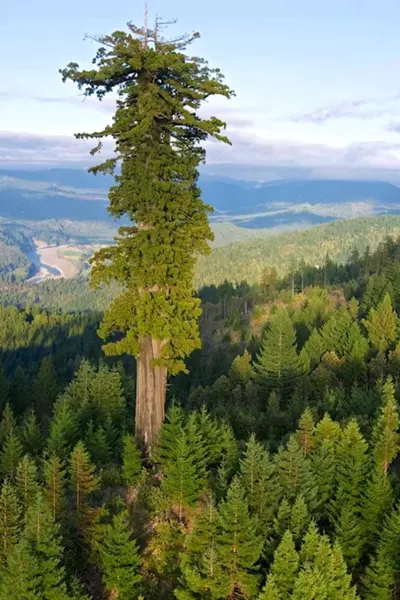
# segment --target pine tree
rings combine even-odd
[[[368,342],[362,334],[361,330],[357,322],[353,322],[350,327],[346,335],[344,344],[343,353],[344,357],[348,360],[357,360],[364,361],[365,357],[368,352],[369,348]]]
[[[396,314],[392,307],[390,296],[387,293],[384,298],[377,308],[371,308],[368,314],[368,318],[363,320],[363,323],[368,333],[368,335],[371,345],[379,352],[386,352],[393,344],[397,337],[398,319]]]
[[[111,454],[111,450],[108,441],[107,435],[103,427],[94,425],[94,421],[90,420],[87,426],[86,433],[84,440],[85,446],[96,465],[99,468],[106,466],[110,462]]]
[[[373,431],[373,455],[371,472],[366,491],[363,510],[363,514],[365,526],[365,543],[373,543],[380,529],[382,518],[391,508],[393,501],[393,493],[388,473],[389,467],[398,454],[400,438],[398,431],[399,427],[399,415],[394,394],[395,392],[392,380],[388,379],[385,383],[382,390],[382,407]]]
[[[271,318],[269,330],[266,331],[262,344],[260,352],[257,356],[255,367],[256,373],[268,384],[278,389],[282,392],[288,392],[293,386],[301,374],[301,366],[298,354],[296,348],[296,336],[294,328],[288,314],[284,308],[279,308]]]
[[[0,495],[0,568],[6,561],[13,546],[17,543],[21,525],[21,509],[14,489],[6,478],[1,488]]]
[[[257,600],[286,600],[282,596],[275,581],[274,577],[270,574],[267,579],[265,586],[262,591]]]
[[[16,473],[15,484],[17,494],[22,507],[26,511],[37,494],[39,489],[37,468],[36,464],[29,455],[25,455],[21,460],[18,465]]]
[[[319,543],[320,545],[321,536],[317,528],[315,521],[311,521],[303,540],[303,543],[300,550],[300,560],[301,564],[305,564],[313,561],[318,551]]]
[[[328,583],[327,587],[328,593],[328,597],[334,600],[357,600],[356,588],[352,584],[352,578],[349,572],[339,544],[335,543],[330,554],[329,559]]]
[[[372,307],[375,309],[383,300],[387,294],[392,295],[392,287],[390,283],[384,275],[372,274],[374,275],[369,276],[367,280],[366,290],[362,299],[361,310],[363,316],[367,315]]]
[[[192,412],[187,417],[184,429],[187,437],[187,441],[191,449],[193,460],[197,474],[198,487],[205,489],[207,486],[207,480],[208,476],[207,469],[208,459],[206,443],[200,429],[196,413]]]
[[[319,363],[323,355],[327,350],[327,348],[317,328],[315,328],[306,342],[301,352],[302,354],[306,354],[308,360],[311,368],[315,368]]]
[[[222,427],[220,438],[220,447],[222,456],[220,462],[217,472],[217,486],[216,484],[218,498],[225,497],[227,490],[238,465],[239,459],[239,451],[237,442],[232,429],[229,425],[225,424]]]
[[[386,475],[390,465],[399,453],[400,445],[399,424],[399,415],[397,405],[395,398],[395,387],[390,377],[384,384],[382,392],[382,408],[373,432],[373,445],[374,461],[380,471]]]
[[[228,376],[231,382],[235,385],[244,385],[254,377],[254,372],[253,368],[251,364],[251,355],[246,349],[242,355],[238,355],[233,361],[228,373]]]
[[[351,420],[344,429],[340,440],[337,445],[336,464],[336,493],[332,508],[337,538],[340,544],[347,563],[352,568],[356,565],[361,556],[363,541],[362,501],[367,465],[366,451],[367,445],[360,432],[356,420]]]
[[[220,425],[215,418],[211,417],[204,405],[203,405],[199,412],[195,412],[196,415],[199,431],[204,441],[206,454],[207,455],[209,464],[213,465],[217,464],[221,457],[222,450],[221,445],[221,437],[224,435]]]
[[[45,460],[43,465],[44,487],[44,491],[45,499],[50,509],[53,519],[56,520],[60,517],[63,512],[65,505],[66,472],[59,458],[56,454],[53,454]]]
[[[23,537],[29,543],[31,554],[34,556],[36,565],[36,578],[38,590],[38,596],[43,600],[68,600],[69,596],[67,592],[66,571],[63,562],[63,548],[59,528],[52,517],[51,512],[44,499],[42,494],[38,493],[35,500],[29,508],[26,518],[26,525]],[[35,567],[30,566],[31,570],[35,573]]]
[[[190,600],[201,599],[206,597],[213,598],[223,597],[224,593],[223,585],[224,581],[217,553],[218,514],[211,496],[195,520],[192,532],[188,534],[182,559],[179,585],[174,592],[178,600]]]
[[[335,442],[331,439],[327,438],[320,441],[314,451],[311,457],[311,466],[312,470],[318,490],[317,503],[318,501],[318,512],[320,516],[326,515],[326,507],[332,499],[335,488],[335,469],[336,465],[335,454]]]
[[[38,564],[35,557],[32,553],[26,540],[22,540],[13,547],[8,557],[7,566],[2,573],[0,581],[0,597],[12,600],[38,600],[39,598],[45,600],[39,593]]]
[[[100,544],[100,553],[102,577],[108,591],[111,596],[120,600],[130,600],[138,596],[135,591],[141,579],[139,571],[141,561],[138,546],[131,536],[127,511],[123,511],[113,517],[112,523],[106,526],[104,530],[104,535]]]
[[[183,524],[175,520],[158,520],[154,526],[151,537],[142,556],[143,560],[143,573],[151,573],[151,577],[145,581],[148,596],[151,597],[165,598],[170,596],[172,591],[178,586],[179,577],[181,576],[180,564],[184,549],[186,529]]]
[[[290,532],[292,533],[294,541],[297,543],[302,540],[310,521],[310,515],[308,510],[307,505],[302,495],[300,493],[296,498],[295,502],[291,510],[290,521]]]
[[[386,554],[382,549],[378,549],[377,555],[372,557],[370,563],[367,567],[363,581],[363,596],[364,600],[391,600],[393,597],[393,592],[395,581],[393,565],[388,560]]]
[[[71,517],[68,522],[69,530],[68,542],[78,562],[85,564],[89,561],[93,561],[96,553],[102,527],[100,522],[105,513],[105,509],[100,506],[94,506],[93,502],[95,493],[99,490],[100,484],[99,480],[95,473],[95,467],[82,441],[77,444],[71,454],[69,465],[69,485],[71,497]]]
[[[274,585],[278,591],[282,600],[289,599],[291,594],[299,567],[299,556],[296,550],[293,538],[291,533],[288,531],[284,534],[280,544],[274,554],[274,557],[270,573],[273,579]],[[267,587],[269,583],[269,578],[267,578]]]
[[[272,522],[278,503],[280,495],[274,470],[274,465],[267,452],[256,439],[253,433],[248,442],[244,456],[240,464],[240,474],[241,483],[245,491],[250,511],[250,513],[257,517],[259,530],[265,537]]]
[[[298,493],[301,493],[310,509],[315,508],[317,493],[316,482],[314,478],[308,458],[304,454],[303,449],[298,440],[295,434],[290,437],[286,446],[280,448],[275,458],[276,470],[283,496],[292,501]]]
[[[300,418],[298,432],[298,438],[303,449],[304,454],[306,455],[311,453],[313,449],[315,441],[314,436],[315,425],[314,418],[312,412],[310,408],[306,408]]]
[[[50,454],[57,454],[63,462],[67,460],[73,447],[77,440],[77,431],[76,416],[66,398],[61,397],[55,405],[54,412],[50,427],[49,434],[47,441],[47,449]]]
[[[321,335],[324,347],[327,352],[333,352],[339,357],[343,356],[346,343],[347,334],[352,324],[352,319],[350,314],[348,311],[346,306],[342,306],[334,313],[324,325],[321,330]]]
[[[73,379],[64,392],[62,397],[72,409],[76,416],[76,421],[81,437],[85,434],[88,422],[92,421],[94,427],[101,427],[105,428],[107,419],[111,419],[118,428],[124,424],[126,404],[123,394],[123,385],[121,375],[115,368],[111,370],[101,364],[97,370],[88,360],[83,360]]]
[[[95,468],[91,461],[90,457],[83,443],[80,440],[75,447],[71,455],[70,462],[70,483],[71,491],[74,496],[74,503],[76,512],[78,516],[84,515],[87,501],[89,496],[98,489],[99,485],[98,479],[95,475]]]
[[[348,332],[343,352],[344,359],[343,372],[346,378],[350,384],[354,384],[355,381],[365,376],[366,372],[366,357],[369,350],[369,345],[367,340],[362,334],[359,326],[357,322],[353,322]]]
[[[110,369],[104,365],[100,365],[94,376],[89,382],[90,400],[91,412],[90,416],[94,421],[98,425],[104,426],[106,420],[111,419],[118,427],[124,425],[126,418],[126,401],[124,395],[122,373],[115,368]]]
[[[123,468],[122,473],[125,484],[130,487],[136,485],[142,469],[142,462],[140,454],[133,436],[126,434],[123,439],[123,452],[122,456]]]
[[[400,536],[400,505],[398,505],[391,512],[389,516],[380,528],[379,539],[376,545],[376,551],[371,557],[370,561],[366,569],[362,582],[363,596],[367,600],[371,600],[376,597],[379,600],[386,600],[393,597],[394,586],[399,577],[400,571],[400,554],[398,541]]]
[[[336,500],[339,509],[345,504],[358,505],[365,477],[367,466],[366,451],[367,453],[367,444],[360,432],[358,424],[356,420],[352,419],[347,424],[337,445],[337,464],[336,481],[337,485]]]
[[[100,331],[101,338],[108,339],[115,332],[122,334],[118,339],[107,344],[104,350],[109,354],[132,354],[137,357],[136,436],[141,443],[152,446],[163,421],[167,373],[174,374],[184,369],[183,359],[200,345],[197,321],[200,311],[200,300],[193,295],[193,271],[197,255],[208,252],[208,242],[213,237],[206,217],[210,208],[202,202],[197,184],[198,166],[206,156],[201,144],[209,138],[229,142],[222,134],[224,123],[216,118],[202,119],[197,112],[207,98],[221,95],[228,98],[233,94],[223,82],[220,71],[210,69],[205,62],[183,54],[186,48],[199,34],[167,42],[158,36],[158,22],[154,31],[129,25],[130,32],[120,31],[98,38],[100,46],[90,70],[81,70],[76,63],[70,63],[62,72],[62,78],[76,83],[86,96],[96,95],[101,100],[108,92],[119,92],[120,98],[112,123],[102,131],[78,136],[99,141],[94,153],[99,151],[104,136],[111,136],[115,142],[115,156],[90,170],[95,173],[113,173],[119,163],[122,169],[109,193],[109,211],[115,217],[126,216],[133,222],[130,227],[121,228],[115,245],[98,251],[93,258],[92,281],[94,285],[116,279],[126,288],[106,311]],[[166,70],[170,76],[165,80]]]
[[[335,444],[340,439],[341,435],[341,429],[340,425],[336,422],[332,420],[329,414],[325,414],[323,418],[318,422],[315,428],[315,432],[316,442],[319,443],[325,440],[330,440]]]
[[[318,517],[326,520],[328,513],[327,508],[332,500],[335,489],[336,459],[336,445],[341,436],[341,429],[339,424],[335,422],[326,414],[316,426],[314,436],[316,445],[311,457],[311,467],[318,490],[317,501],[318,507],[317,511]]]
[[[16,475],[17,467],[22,455],[22,445],[14,429],[13,429],[6,439],[0,454],[0,471],[3,477],[8,477],[12,481],[14,481]]]
[[[33,456],[37,456],[40,452],[43,446],[43,438],[37,419],[35,411],[31,410],[26,415],[22,423],[20,436],[24,452],[31,454]]]
[[[171,452],[168,458],[164,459],[162,466],[163,472],[163,478],[161,484],[161,488],[168,498],[172,506],[176,506],[179,520],[182,520],[184,509],[193,505],[198,498],[200,490],[198,478],[197,479],[198,472],[196,463],[185,431],[181,430],[171,449]]]
[[[164,460],[168,460],[172,449],[175,447],[177,439],[181,432],[183,427],[184,416],[182,408],[177,404],[173,403],[167,411],[165,421],[160,431],[157,444],[153,451],[153,456],[156,461],[162,464]]]
[[[0,426],[0,447],[4,444],[7,438],[16,427],[16,421],[13,410],[10,404],[7,402],[3,411]]]
[[[290,523],[291,519],[292,507],[286,498],[282,498],[284,499],[280,502],[278,510],[274,519],[273,526],[275,537],[280,541],[286,531],[290,530]]]
[[[263,541],[256,531],[256,521],[249,514],[247,502],[238,478],[235,478],[229,488],[226,500],[222,501],[219,511],[220,517],[220,533],[217,539],[217,551],[219,558],[219,562],[224,579],[221,583],[225,589],[224,597],[230,597],[235,591],[246,599],[251,597],[256,593],[258,584],[257,563],[260,557]]]
[[[312,600],[316,598],[325,598],[331,600],[357,600],[356,592],[351,583],[351,577],[347,571],[347,567],[340,548],[337,544],[332,548],[327,537],[319,535],[314,527],[307,533],[301,555],[303,563],[293,588],[292,600]]]

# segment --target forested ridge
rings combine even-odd
[[[196,266],[195,283],[199,293],[205,295],[200,290],[212,289],[226,281],[239,283],[243,281],[255,288],[262,284],[266,269],[275,268],[277,276],[284,277],[297,271],[296,286],[301,287],[302,271],[304,285],[311,283],[311,274],[318,264],[323,271],[326,262],[333,261],[346,265],[354,252],[372,251],[388,236],[397,237],[400,233],[400,217],[385,217],[381,216],[341,221],[325,226],[319,226],[305,230],[282,234],[268,234],[268,230],[263,230],[263,235],[248,241],[227,245],[228,240],[237,235],[242,236],[241,229],[227,224],[219,224],[214,229],[215,237],[214,248],[206,259],[200,257]],[[23,262],[26,270],[17,278],[13,272],[0,271],[0,304],[24,306],[30,302],[48,310],[59,310],[66,312],[94,310],[104,311],[120,288],[115,284],[110,287],[103,286],[100,290],[91,290],[86,277],[79,276],[74,280],[50,280],[34,286],[25,283],[29,262],[15,247],[15,251]],[[55,222],[33,224],[36,237],[52,243],[76,242],[87,243],[99,239],[106,241],[113,231],[102,228],[96,223],[79,224]],[[18,240],[31,250],[32,239],[24,236]],[[339,277],[340,281],[344,282],[344,266]],[[5,250],[3,261],[7,260],[9,249]],[[21,235],[19,225],[16,231]],[[308,268],[309,276],[304,275]],[[247,230],[254,233],[258,230]]]
[[[300,265],[303,261],[314,266],[323,264],[328,253],[330,258],[338,262],[346,262],[355,248],[362,253],[368,246],[372,251],[388,236],[397,237],[400,233],[400,216],[386,215],[377,217],[367,217],[342,220],[301,230],[260,237],[214,249],[210,257],[200,257],[197,266],[195,281],[197,286],[219,284],[225,280],[238,282],[245,280],[249,283],[259,283],[264,267],[275,267],[281,276]]]
[[[400,299],[400,244],[390,239],[373,253],[357,256],[345,267],[331,263],[329,274],[336,282],[325,287],[322,268],[320,285],[309,286],[292,297],[291,278],[251,288],[228,286],[203,290],[203,349],[195,352],[189,362],[190,374],[170,378],[168,416],[150,456],[143,458],[131,434],[135,365],[128,359],[103,358],[96,332],[101,314],[69,315],[46,313],[34,306],[1,308],[1,397],[0,588],[2,598],[196,598],[219,599],[235,597],[252,598],[392,598],[400,575],[398,548],[400,537],[398,456],[400,447],[398,410],[400,365],[398,310]]]

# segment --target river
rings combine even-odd
[[[57,267],[53,265],[50,265],[43,261],[41,257],[38,253],[36,249],[28,253],[28,257],[31,262],[35,267],[35,271],[34,275],[27,280],[27,283],[36,284],[44,281],[50,279],[57,279],[63,277],[63,272]]]

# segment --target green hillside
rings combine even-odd
[[[400,216],[381,216],[338,221],[304,230],[256,238],[214,249],[210,256],[199,258],[195,282],[197,286],[223,283],[224,280],[233,281],[246,281],[253,283],[260,281],[263,270],[266,266],[274,266],[280,275],[285,274],[293,265],[297,265],[304,259],[308,264],[321,265],[324,261],[327,254],[334,260],[345,261],[355,247],[362,251],[369,245],[372,250],[388,235],[395,237],[400,236]]]

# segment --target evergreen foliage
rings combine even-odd
[[[123,600],[130,600],[138,596],[137,589],[141,578],[139,571],[141,561],[137,544],[131,537],[128,515],[126,511],[122,511],[113,517],[112,522],[105,527],[103,536],[100,546],[100,552],[102,572],[102,577],[107,589],[111,596]]]
[[[138,482],[142,467],[142,462],[140,454],[134,439],[130,434],[126,434],[123,439],[123,453],[122,457],[123,473],[123,477],[124,481],[127,486],[133,486]]]
[[[211,496],[195,520],[192,532],[188,536],[186,544],[186,550],[182,558],[181,573],[179,584],[174,593],[178,600],[193,600],[205,597],[212,598],[221,598],[225,592],[224,585],[224,577],[222,572],[217,549],[217,542],[219,530],[219,519],[213,498]]]
[[[54,520],[41,492],[31,504],[27,513],[25,531],[22,539],[28,541],[30,552],[35,559],[30,568],[34,573],[39,597],[45,600],[67,600],[69,596],[67,589],[66,573],[63,561],[63,548],[58,525]]]
[[[275,552],[273,562],[271,568],[271,574],[273,579],[273,583],[281,597],[284,599],[289,598],[293,588],[299,566],[299,557],[297,553],[292,535],[290,531],[286,531],[279,546]],[[269,584],[269,582],[267,578],[267,588]]]
[[[44,487],[45,499],[49,507],[54,520],[60,519],[65,506],[66,471],[59,458],[56,454],[53,454],[45,460],[43,465]]]
[[[279,308],[271,318],[270,329],[266,331],[260,352],[257,357],[257,361],[255,365],[256,372],[269,385],[283,392],[287,392],[293,385],[299,377],[301,373],[301,364],[297,353],[296,344],[296,336],[295,331],[288,315],[284,308]]]
[[[271,524],[279,501],[279,488],[275,476],[275,471],[274,466],[267,452],[257,440],[253,434],[248,441],[245,453],[240,465],[241,477],[241,483],[245,491],[250,512],[257,517],[258,527],[265,535],[268,530],[268,525]]]
[[[393,310],[391,300],[389,294],[386,294],[382,301],[377,308],[371,308],[368,315],[368,318],[363,320],[363,323],[367,331],[371,345],[379,352],[385,352],[392,346],[397,337],[398,321],[396,313]]]
[[[2,577],[0,581],[0,587],[1,597],[13,600],[36,600],[42,597],[39,594],[38,564],[35,557],[32,553],[26,540],[22,539],[12,549],[8,558],[7,568],[2,573]]]
[[[19,463],[17,468],[15,482],[16,491],[23,510],[26,511],[36,496],[39,488],[37,467],[34,461],[30,457],[29,455],[25,455]]]
[[[85,511],[88,496],[98,489],[99,482],[95,474],[95,470],[88,453],[84,446],[83,442],[78,442],[71,455],[70,462],[70,482],[71,490],[74,496],[74,503],[77,514],[82,515]]]
[[[139,441],[152,443],[161,423],[153,412],[147,390],[141,386],[150,386],[150,380],[142,380],[145,373],[164,365],[164,370],[152,371],[152,378],[159,379],[157,392],[158,404],[153,408],[157,415],[164,412],[166,369],[174,374],[184,369],[183,359],[200,345],[197,323],[201,301],[193,296],[193,272],[197,253],[208,253],[208,243],[213,237],[206,218],[210,208],[202,202],[197,184],[198,166],[206,158],[202,145],[209,137],[228,143],[222,132],[226,124],[214,117],[204,119],[198,113],[203,102],[213,96],[231,97],[232,93],[224,83],[220,70],[209,69],[205,61],[187,56],[184,50],[199,34],[165,42],[158,34],[158,23],[153,31],[130,24],[128,32],[118,31],[98,38],[99,47],[90,70],[80,70],[78,63],[71,63],[61,72],[63,80],[75,82],[86,97],[94,95],[101,101],[109,92],[117,92],[120,97],[112,123],[100,132],[78,134],[80,138],[98,140],[93,155],[101,149],[103,138],[111,136],[115,143],[115,156],[92,168],[92,173],[108,173],[114,175],[117,165],[122,166],[109,195],[109,213],[116,217],[127,216],[133,224],[121,228],[115,245],[98,251],[92,260],[92,283],[97,284],[115,279],[127,288],[114,301],[105,314],[100,330],[103,339],[111,338],[104,348],[108,354],[132,354],[138,357],[136,430]],[[122,334],[117,340],[113,339],[114,332]],[[127,123],[131,124],[127,138]],[[142,371],[142,361],[148,366]]]
[[[239,593],[246,599],[252,597],[256,591],[259,578],[257,572],[257,563],[260,557],[263,541],[257,532],[256,521],[254,517],[250,516],[244,492],[239,479],[235,478],[229,488],[226,499],[220,505],[220,533],[217,542],[217,550],[219,558],[219,564],[223,578],[221,582],[224,590],[224,597],[228,597],[235,593]]]
[[[17,434],[13,428],[4,442],[0,455],[0,471],[3,477],[8,477],[11,481],[15,480],[18,465],[22,455],[22,445]]]
[[[10,553],[13,547],[18,541],[18,537],[21,527],[21,517],[22,511],[14,489],[7,479],[5,480],[1,488],[0,497],[0,569],[7,561]]]

